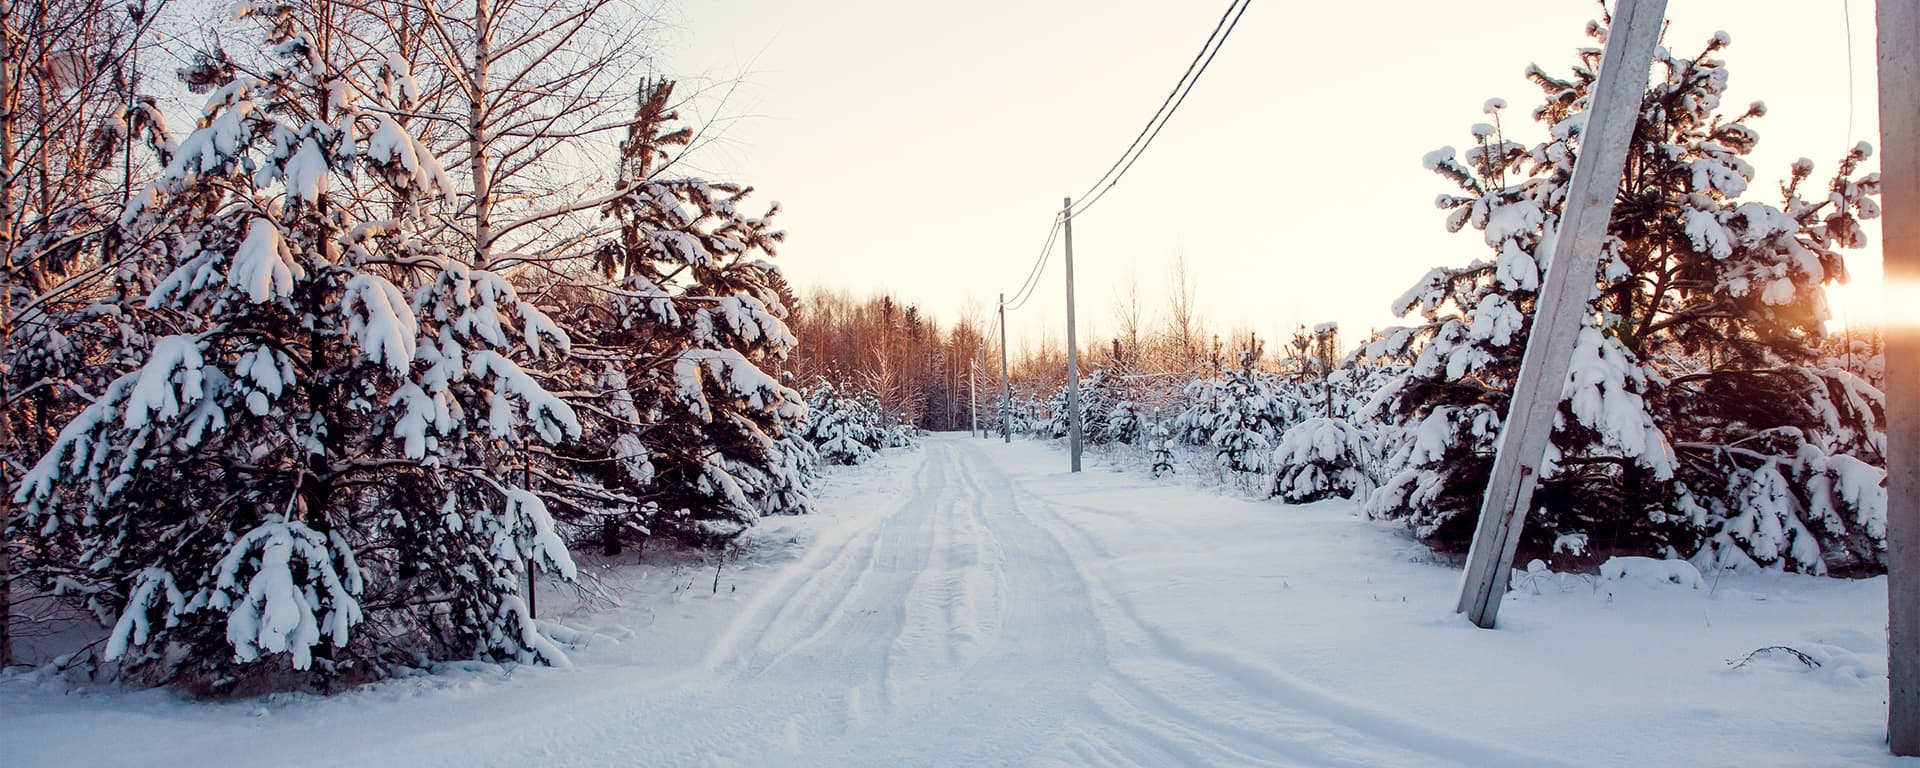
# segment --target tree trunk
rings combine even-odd
[[[468,123],[469,159],[473,188],[473,266],[485,269],[489,263],[493,236],[489,139],[485,128],[489,119],[487,85],[491,62],[492,0],[475,0],[474,37],[474,51],[468,87],[469,107]]]
[[[614,519],[610,518],[601,523],[599,534],[602,553],[607,556],[616,556],[622,552],[622,544],[620,540],[618,523]]]
[[[13,224],[15,220],[13,180],[16,176],[15,129],[15,108],[18,98],[16,74],[20,68],[13,42],[16,34],[12,0],[0,0],[0,268],[0,285],[10,289],[21,266],[15,263]],[[0,461],[0,668],[11,660],[11,598],[10,529],[15,480],[13,472]],[[12,301],[9,290],[0,291],[0,362],[10,357],[7,348],[12,337]],[[0,456],[14,456],[18,448],[18,440],[11,417],[0,417]],[[7,371],[0,369],[0,405],[10,401],[10,377]]]

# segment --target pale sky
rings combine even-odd
[[[666,47],[663,66],[685,80],[745,78],[718,114],[736,118],[696,157],[698,168],[757,186],[760,202],[779,200],[789,240],[778,261],[797,285],[889,291],[948,321],[970,306],[984,314],[1025,278],[1063,196],[1080,194],[1117,158],[1184,69],[1227,2],[1116,0],[922,2],[911,0],[679,0],[679,30]],[[1595,5],[1579,0],[1348,0],[1326,4],[1256,0],[1191,97],[1119,187],[1074,222],[1081,343],[1111,332],[1117,295],[1136,279],[1150,313],[1161,310],[1172,258],[1184,252],[1205,315],[1219,332],[1240,325],[1283,340],[1296,324],[1338,320],[1348,344],[1395,321],[1387,305],[1433,265],[1465,263],[1488,252],[1476,233],[1447,234],[1432,200],[1451,185],[1421,167],[1421,155],[1442,145],[1468,146],[1486,98],[1505,97],[1508,137],[1531,143],[1541,135],[1527,118],[1540,93],[1521,74],[1531,61],[1558,75],[1571,65]],[[1764,99],[1753,198],[1778,203],[1777,184],[1794,158],[1811,157],[1822,182],[1854,140],[1877,141],[1872,2],[1853,3],[1852,133],[1843,0],[1669,1],[1667,46],[1692,56],[1716,29],[1731,33],[1729,111]],[[1064,289],[1057,251],[1035,298],[1008,320],[1015,337],[1064,336]],[[1856,284],[1834,300],[1858,325],[1879,315],[1878,247],[1849,255]]]

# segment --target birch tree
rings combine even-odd
[[[90,393],[134,361],[117,354],[118,342],[142,332],[119,308],[142,282],[141,265],[114,260],[109,253],[123,233],[116,220],[118,211],[155,152],[164,159],[171,143],[152,99],[142,94],[138,54],[152,43],[147,30],[166,5],[165,0],[135,5],[85,0],[22,3],[0,0],[0,491],[0,666],[11,658],[14,554],[19,537],[8,525],[15,511],[12,500],[22,469],[48,447],[54,426],[83,406]],[[24,550],[25,565],[40,577],[54,551]]]

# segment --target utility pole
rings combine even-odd
[[[970,438],[979,437],[978,414],[977,381],[978,353],[970,359],[970,366],[968,379],[970,402]]]
[[[977,351],[977,361],[979,369],[982,373],[982,378],[986,376],[986,371],[990,370],[988,361],[986,344],[987,338],[983,331]],[[990,437],[990,425],[981,425],[978,427],[982,440]],[[980,405],[976,404],[976,421],[978,418]]]
[[[1920,98],[1913,86],[1920,74],[1920,4],[1912,0],[1879,0],[1877,5],[1878,67],[1880,115],[1884,279],[1892,312],[1885,324],[1887,446],[1887,550],[1889,629],[1889,748],[1894,755],[1920,756],[1920,478],[1916,478],[1920,455],[1920,323],[1915,322],[1910,304],[1920,283]]]
[[[1007,444],[1011,443],[1011,421],[1012,407],[1010,395],[1010,385],[1008,367],[1007,334],[1005,323],[1005,311],[1004,292],[999,297],[998,312],[999,320],[1002,391],[1002,430],[1003,442]]]
[[[1070,436],[1071,472],[1078,473],[1082,468],[1082,431],[1077,358],[1077,346],[1074,304],[1074,287],[1071,218],[1072,214],[1071,198],[1067,197],[1063,205],[1064,249],[1064,265],[1067,301],[1066,306],[1068,357],[1068,400]]]
[[[1510,571],[1569,372],[1573,347],[1585,320],[1602,247],[1648,77],[1652,53],[1661,31],[1666,0],[1618,0],[1586,119],[1581,144],[1548,273],[1536,301],[1533,322],[1483,502],[1457,609],[1482,628],[1492,628],[1511,577]]]

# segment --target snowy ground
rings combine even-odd
[[[1087,473],[1067,475],[1060,452],[1042,444],[970,440],[959,434],[832,476],[818,516],[776,520],[754,531],[713,583],[714,569],[680,559],[600,569],[603,579],[626,592],[621,606],[590,606],[547,596],[547,614],[596,635],[569,669],[455,667],[334,697],[286,696],[211,704],[187,703],[166,692],[75,691],[40,674],[0,678],[0,761],[10,768],[44,765],[516,765],[817,766],[1006,765],[1550,766],[1555,765],[1920,766],[1885,756],[1885,580],[1845,581],[1770,575],[1728,575],[1699,585],[1541,573],[1518,579],[1497,631],[1478,631],[1450,613],[1459,573],[1344,502],[1295,507],[1227,498],[1090,461]],[[1775,644],[1795,647],[1822,663],[1816,670],[1775,652],[1733,671],[1726,661]]]

